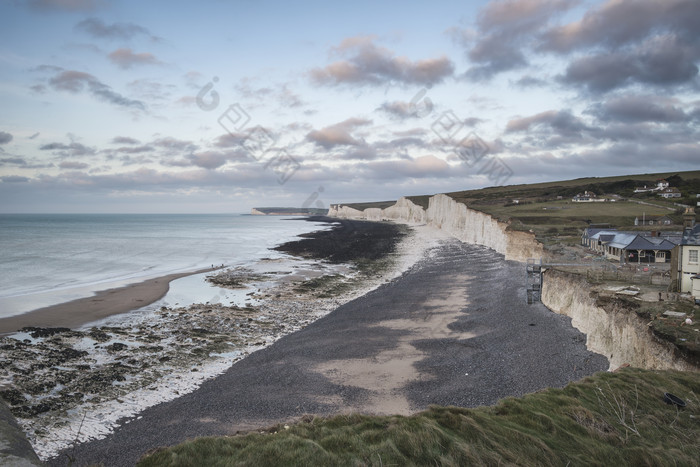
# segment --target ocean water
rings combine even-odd
[[[214,214],[191,215],[63,214],[1,214],[0,219],[0,317],[12,316],[43,307],[91,295],[95,292],[171,273],[191,271],[216,265],[239,266],[248,264],[262,258],[273,258],[283,256],[269,248],[293,239],[300,234],[323,228],[320,224],[282,217]]]

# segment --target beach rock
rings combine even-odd
[[[105,347],[107,351],[112,352],[119,352],[124,350],[128,348],[129,347],[125,344],[118,342],[116,342],[112,344]]]
[[[28,333],[34,338],[43,338],[52,336],[58,333],[70,332],[71,330],[68,328],[64,328],[60,327],[52,328],[28,327],[24,327],[19,331]]]

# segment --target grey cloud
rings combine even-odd
[[[567,11],[577,4],[577,0],[502,0],[489,2],[481,11],[477,21],[477,31],[471,34],[462,34],[461,41],[468,49],[468,56],[473,65],[464,73],[468,79],[479,81],[486,80],[498,73],[526,66],[528,62],[523,50],[532,40],[533,35],[548,24],[552,18]]]
[[[66,144],[58,142],[54,142],[40,146],[39,150],[50,151],[55,151],[55,154],[64,157],[75,156],[94,155],[96,152],[95,148],[92,148],[76,142],[71,142],[70,144]]]
[[[634,84],[670,86],[697,82],[698,69],[696,63],[700,57],[700,36],[696,33],[700,27],[700,3],[695,0],[609,0],[602,5],[587,12],[581,20],[553,28],[542,34],[538,50],[565,54],[582,49],[590,50],[587,55],[579,57],[570,63],[560,81],[582,87],[592,92],[604,92]]]
[[[393,81],[403,84],[415,84],[429,86],[440,83],[454,74],[454,65],[448,58],[444,57],[414,61],[408,59],[404,57],[397,57],[389,50],[374,44],[374,38],[368,37],[357,37],[344,40],[335,50],[338,54],[348,56],[346,60],[337,61],[323,68],[315,68],[310,71],[311,79],[317,83],[327,85],[357,84],[362,85],[381,85]]]
[[[114,150],[119,153],[130,154],[136,154],[155,151],[153,147],[149,145],[139,145],[141,146],[120,147]]]
[[[569,136],[580,135],[582,131],[589,129],[584,122],[567,111],[557,111],[551,110],[527,117],[510,120],[507,124],[506,128],[506,132],[519,132],[528,131],[538,126],[543,125],[550,127],[558,134],[564,136]]]
[[[625,52],[605,52],[580,58],[569,64],[564,75],[559,77],[561,82],[581,86],[592,92],[605,92],[635,83],[659,85],[676,85],[686,83],[696,78],[699,68],[693,63],[699,56],[700,49],[695,50],[681,43],[673,36],[664,36],[650,39],[633,50]]]
[[[376,159],[378,155],[376,150],[373,146],[367,145],[360,145],[362,146],[355,147],[348,151],[343,153],[339,158],[346,160],[372,160]]]
[[[535,77],[528,75],[526,75],[513,82],[514,85],[524,88],[536,87],[540,87],[544,86],[548,84],[545,80]]]
[[[409,118],[417,118],[421,115],[416,106],[408,102],[398,101],[392,102],[385,102],[377,109],[384,112],[394,118],[401,120]]]
[[[239,134],[226,133],[218,137],[217,138],[214,143],[214,146],[221,148],[225,148],[236,147],[242,144],[246,139],[247,135],[241,133]]]
[[[624,95],[609,99],[603,103],[594,106],[588,112],[604,121],[641,122],[647,121],[664,123],[673,122],[682,122],[690,120],[691,116],[685,113],[683,109],[678,106],[679,102],[675,99],[651,95]]]
[[[67,70],[61,72],[50,78],[49,83],[54,89],[66,91],[74,93],[82,92],[86,89],[96,98],[103,101],[120,106],[145,110],[145,106],[143,102],[136,100],[129,99],[115,92],[107,85],[98,80],[97,78],[90,74],[73,70]]]
[[[96,38],[102,39],[121,40],[128,40],[139,35],[144,35],[156,39],[146,28],[132,23],[119,23],[107,24],[98,18],[90,17],[76,24],[75,29]]]
[[[73,161],[64,161],[58,164],[59,168],[64,169],[70,169],[77,170],[84,169],[89,167],[89,164],[83,162]]]
[[[11,175],[9,176],[1,176],[0,179],[3,183],[25,183],[30,181],[31,180],[27,177],[21,176]]]
[[[329,149],[336,146],[348,145],[355,146],[363,143],[351,135],[351,131],[359,127],[371,124],[371,120],[360,119],[356,118],[351,118],[337,124],[318,130],[311,131],[307,135],[307,139],[326,149]]]
[[[119,48],[110,53],[107,58],[122,69],[128,69],[134,66],[143,65],[158,65],[162,64],[153,54],[145,52],[139,53],[135,53],[129,48]]]
[[[11,134],[3,131],[0,131],[0,144],[6,144],[12,141],[13,137]]]
[[[54,167],[54,165],[50,163],[40,163],[35,161],[29,160],[22,156],[12,155],[8,155],[9,157],[0,158],[0,166],[12,166],[24,168],[47,168]]]
[[[577,49],[603,45],[609,47],[619,47],[641,41],[650,35],[659,31],[674,32],[694,41],[698,41],[697,32],[700,27],[700,4],[695,0],[609,0],[600,6],[587,12],[582,19],[563,26],[554,27],[542,34],[540,49],[565,53]]]
[[[133,145],[140,144],[140,141],[136,139],[129,137],[121,136],[117,136],[113,138],[111,142],[114,144],[128,144]]]

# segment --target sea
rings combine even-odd
[[[281,216],[256,216],[239,214],[0,214],[0,318],[21,314],[36,309],[90,296],[97,292],[173,273],[193,271],[214,266],[241,267],[264,258],[276,258],[285,256],[269,248],[294,239],[302,233],[323,229],[327,225]],[[170,294],[177,297],[178,304],[185,305],[207,299],[202,294],[206,294],[203,274],[173,281]]]

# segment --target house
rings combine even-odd
[[[660,191],[665,189],[669,187],[669,183],[665,180],[658,180],[656,186],[649,186],[648,188],[646,184],[642,187],[635,188],[634,192],[636,193],[649,192]]]
[[[634,226],[643,225],[673,225],[673,220],[667,216],[651,216],[647,217],[645,216],[641,218],[635,217]]]
[[[580,193],[573,197],[572,200],[574,202],[592,202],[605,201],[605,199],[598,199],[596,194],[592,192],[588,191],[584,191],[584,193]]]
[[[679,188],[671,187],[667,187],[659,192],[658,195],[668,199],[669,198],[680,198],[681,196],[681,192],[677,189]]]
[[[622,263],[670,263],[672,259],[672,252],[678,243],[680,237],[674,233],[658,232],[645,233],[618,231],[614,229],[598,229],[590,228],[585,230],[582,236],[582,244],[590,249],[603,255],[608,259],[618,261]]]
[[[672,272],[672,281],[676,284],[677,290],[682,293],[690,293],[697,302],[700,301],[700,224],[696,223],[694,208],[688,207],[684,215],[684,232],[680,243],[674,252]]]

